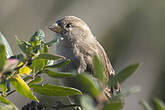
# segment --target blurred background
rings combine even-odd
[[[11,0],[0,0],[0,30],[6,37],[12,47],[14,54],[21,52],[16,44],[15,37],[16,34],[20,40],[29,40],[29,38],[35,31],[39,29],[43,29],[46,33],[46,41],[53,39],[53,32],[49,31],[47,27],[52,23],[63,16],[72,15],[82,18],[89,26],[94,34],[103,46],[111,60],[113,66],[117,72],[119,71],[128,65],[133,63],[140,62],[140,66],[135,74],[134,74],[122,84],[122,88],[130,88],[136,86],[140,86],[142,90],[138,93],[128,96],[125,100],[124,110],[144,110],[138,102],[144,99],[149,100],[154,97],[165,99],[165,95],[164,94],[165,90],[163,84],[165,80],[165,74],[164,76],[165,68],[164,69],[165,61],[165,36],[165,16],[164,12],[165,8],[165,0],[98,0]],[[15,104],[20,107],[30,100],[24,99],[24,97],[17,94],[14,94],[8,97]],[[51,52],[55,51],[52,47]]]

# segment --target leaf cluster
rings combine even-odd
[[[140,102],[141,104],[144,107],[145,110],[165,110],[165,103],[163,101],[157,98],[154,98],[152,102],[152,105],[150,104],[148,102],[144,100]],[[153,105],[153,106],[152,106]]]
[[[82,83],[89,94],[87,95],[83,95],[80,100],[81,102],[81,106],[87,110],[121,110],[123,107],[124,101],[123,103],[123,98],[129,95],[130,94],[135,93],[139,91],[139,88],[137,87],[132,88],[125,90],[117,91],[113,90],[116,85],[120,84],[133,74],[139,65],[138,63],[130,65],[119,72],[115,75],[112,76],[111,75],[109,80],[106,80],[104,68],[103,63],[102,65],[101,61],[97,55],[96,54],[93,58],[93,60],[95,68],[96,79],[91,76],[87,74],[78,74],[79,78],[78,80]],[[103,87],[111,87],[112,89],[110,93],[111,96],[107,99],[106,100],[104,92],[105,88]],[[99,80],[96,80],[97,79]]]
[[[4,37],[1,41],[0,46],[0,77],[0,102],[3,106],[0,105],[1,108],[6,107],[10,107],[13,109],[19,109],[6,99],[6,97],[16,91],[27,98],[32,100],[35,101],[39,102],[38,98],[35,96],[33,92],[49,96],[71,96],[75,95],[82,94],[80,90],[73,88],[62,86],[50,84],[42,84],[43,79],[40,74],[48,74],[48,76],[52,76],[58,78],[59,75],[59,77],[72,76],[72,75],[64,73],[60,73],[49,70],[51,68],[58,68],[67,64],[71,61],[61,56],[49,53],[48,52],[48,47],[52,46],[53,44],[57,42],[57,40],[53,40],[49,42],[45,42],[44,39],[45,35],[43,31],[39,30],[33,34],[28,42],[19,40],[16,36],[16,41],[21,51],[20,54],[16,55],[10,55],[7,53],[11,53],[9,49],[7,47],[6,49],[6,44],[2,41],[5,37],[1,35],[0,38]],[[59,60],[63,60],[61,62],[57,63],[55,63]],[[10,86],[13,86],[14,90],[12,90]]]
[[[70,59],[66,59],[62,56],[54,54],[49,53],[49,47],[55,43],[59,41],[55,39],[49,42],[44,41],[45,35],[42,30],[39,30],[31,36],[29,41],[22,41],[16,37],[16,41],[21,51],[19,55],[12,55],[7,53],[12,53],[10,49],[6,48],[6,44],[0,39],[0,80],[0,109],[14,110],[18,110],[18,108],[8,100],[7,101],[7,97],[11,94],[16,91],[25,97],[34,101],[39,102],[39,100],[34,94],[34,92],[44,95],[49,96],[71,96],[80,95],[80,105],[75,105],[81,107],[86,110],[118,110],[122,109],[124,103],[122,99],[126,96],[137,91],[137,88],[132,88],[124,91],[118,91],[111,94],[110,98],[106,99],[104,93],[105,87],[111,87],[113,90],[116,85],[120,84],[130,76],[132,75],[139,65],[138,63],[129,66],[124,69],[115,75],[111,76],[109,80],[107,80],[104,73],[105,73],[103,65],[100,60],[98,56],[94,55],[93,59],[95,74],[96,78],[95,78],[87,73],[79,73],[81,74],[74,73],[58,72],[51,69],[54,68],[59,68],[66,65],[70,63]],[[55,78],[74,78],[86,89],[87,93],[83,93],[79,90],[75,88],[68,87],[60,85],[48,84],[43,84],[42,81],[43,81],[42,74],[45,74],[50,77]],[[14,89],[10,89],[12,85]],[[2,38],[1,34],[0,38]]]

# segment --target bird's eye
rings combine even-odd
[[[68,28],[72,27],[71,23],[68,23],[66,26],[66,28]]]

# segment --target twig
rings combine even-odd
[[[9,92],[8,91],[7,96],[15,92],[17,90],[13,90]]]
[[[59,108],[63,108],[76,107],[80,107],[80,105],[73,104],[69,105],[62,104],[61,102],[57,102],[57,104],[51,107],[54,108],[56,110],[61,109]]]
[[[40,71],[38,72],[32,76],[32,78],[26,81],[27,85],[29,83],[37,77],[40,73]],[[42,70],[41,69],[41,71],[42,71]]]

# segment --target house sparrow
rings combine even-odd
[[[98,55],[104,66],[105,70],[105,75],[107,79],[108,80],[110,76],[115,74],[114,70],[112,67],[107,55],[106,54],[103,48],[92,33],[90,29],[86,23],[84,21],[77,17],[73,16],[67,16],[63,18],[58,20],[48,28],[57,34],[56,35],[55,37],[61,37],[64,39],[56,45],[56,53],[65,57],[67,58],[65,59],[70,59],[71,61],[69,64],[64,67],[60,68],[59,72],[60,71],[65,72],[71,72],[74,70],[75,70],[79,73],[83,72],[87,72],[95,76],[94,73],[94,67],[92,58],[94,55]],[[68,82],[67,81],[67,85],[77,88],[79,88],[79,85],[75,86],[77,83],[72,80]]]

